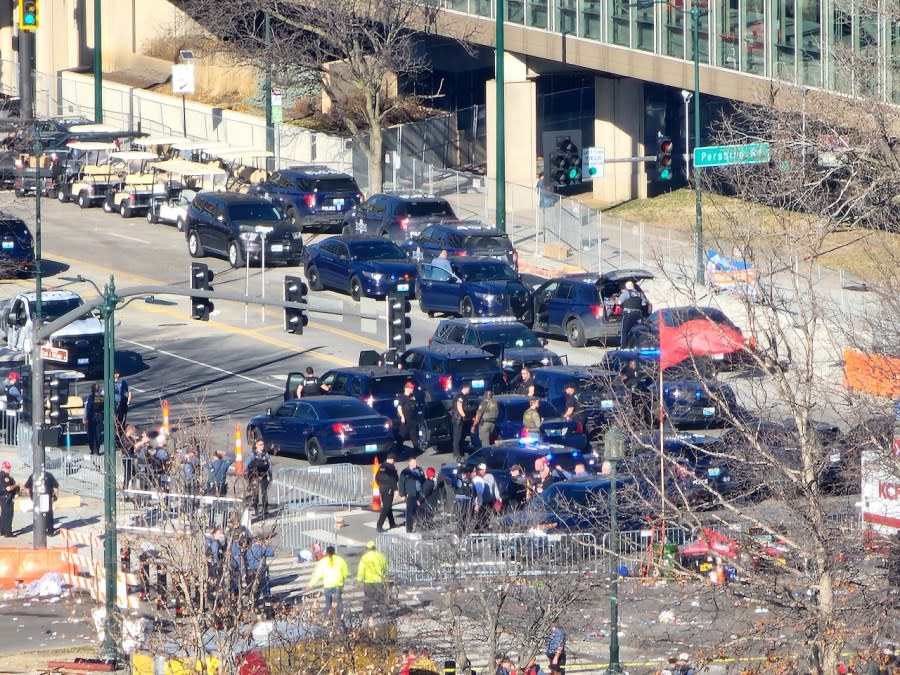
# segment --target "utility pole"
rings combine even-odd
[[[275,148],[272,96],[272,64],[270,51],[272,41],[271,16],[267,11],[264,15],[265,44],[266,50],[266,68],[264,85],[265,107],[265,118],[266,150],[274,154]],[[273,158],[267,158],[267,169],[270,171],[275,169]]]
[[[35,32],[19,29],[18,36],[19,76],[19,86],[21,113],[22,119],[34,119],[34,77],[35,49],[36,43]]]
[[[505,0],[496,0],[496,43],[495,66],[495,91],[496,113],[495,125],[496,147],[496,203],[495,212],[496,227],[499,232],[506,232],[505,217],[506,206],[505,193],[505,77],[504,56]]]
[[[102,95],[102,26],[101,20],[102,10],[102,0],[94,0],[94,42],[93,65],[94,87],[94,116],[95,122],[99,124],[103,122]]]

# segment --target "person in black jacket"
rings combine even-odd
[[[377,532],[383,532],[385,520],[389,523],[389,529],[396,528],[393,512],[393,506],[394,496],[397,490],[399,482],[399,476],[394,464],[396,456],[392,453],[387,455],[385,462],[380,465],[375,478],[379,491],[381,506],[376,526]]]
[[[248,483],[248,507],[253,509],[257,517],[268,518],[268,490],[272,475],[272,469],[269,457],[265,450],[265,442],[259,438],[255,443],[253,456],[246,468]]]
[[[425,471],[425,480],[422,486],[422,501],[419,508],[419,513],[420,529],[427,529],[431,524],[437,512],[439,495],[436,482],[436,470],[432,467],[428,467]]]
[[[85,404],[84,423],[86,428],[88,444],[91,455],[100,455],[100,447],[103,441],[102,437],[104,421],[104,396],[99,384],[93,383]]]
[[[418,509],[422,502],[422,488],[425,481],[425,475],[422,469],[417,466],[417,461],[415,457],[411,457],[408,461],[408,466],[399,474],[399,494],[406,499],[406,519],[405,524],[407,533],[413,533]]]

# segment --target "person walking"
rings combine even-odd
[[[549,673],[562,673],[566,662],[566,634],[558,620],[554,622],[547,644],[546,653],[549,663]]]
[[[0,536],[5,537],[14,537],[12,527],[14,512],[14,501],[19,491],[19,486],[11,474],[11,463],[8,461],[3,461],[0,470]]]
[[[419,454],[419,450],[418,403],[415,396],[415,383],[412,381],[407,381],[404,385],[404,391],[398,396],[397,403],[397,411],[400,424],[398,434],[401,447],[404,440],[409,440],[411,444],[413,452]]]
[[[463,456],[462,449],[462,441],[466,427],[467,414],[466,409],[466,400],[471,392],[471,385],[468,383],[463,383],[459,392],[454,399],[451,412],[452,428],[452,449],[454,460],[461,461]]]
[[[132,398],[132,393],[126,380],[122,378],[119,369],[114,370],[114,397],[116,429],[118,431],[124,428]]]
[[[33,474],[29,476],[24,486],[28,496],[34,503],[36,508],[44,514],[46,536],[54,536],[57,532],[54,526],[54,520],[53,503],[59,498],[60,486],[53,474],[43,470],[35,484]]]
[[[326,549],[325,555],[317,564],[310,579],[307,592],[312,590],[316,586],[322,583],[324,595],[322,615],[323,622],[329,618],[333,605],[336,619],[340,619],[343,612],[343,603],[342,594],[344,585],[349,575],[347,563],[341,556],[336,555],[335,546],[329,545]]]
[[[478,436],[482,447],[486,447],[492,444],[497,419],[499,415],[499,407],[497,402],[493,398],[493,392],[489,390],[484,393],[484,395],[478,406],[473,422],[472,429],[473,433],[477,430]]]
[[[90,392],[85,402],[85,409],[83,421],[85,425],[90,453],[92,455],[100,455],[100,447],[103,442],[102,434],[104,422],[104,395],[100,386],[98,383],[92,383]]]
[[[395,529],[396,525],[393,513],[393,507],[394,497],[399,484],[399,476],[395,464],[396,456],[392,452],[386,456],[385,462],[380,465],[375,477],[375,481],[379,491],[381,506],[376,526],[377,532],[383,532],[385,521],[389,523],[389,529]]]
[[[625,284],[625,288],[620,294],[617,303],[622,309],[622,326],[620,344],[621,348],[629,348],[633,346],[631,332],[635,325],[647,312],[649,307],[647,299],[643,292],[637,287],[633,281],[629,280]]]
[[[366,552],[361,556],[358,566],[356,580],[363,584],[364,593],[363,610],[364,614],[369,617],[379,614],[383,615],[387,613],[387,582],[388,562],[386,556],[377,550],[375,541],[369,541],[366,545]]]
[[[208,468],[206,493],[218,497],[225,497],[227,494],[227,473],[229,468],[233,462],[225,458],[224,453],[220,450],[216,450]]]
[[[406,501],[406,512],[405,527],[406,531],[409,535],[414,532],[417,512],[422,500],[422,488],[425,481],[425,475],[422,469],[417,466],[417,458],[413,457],[408,460],[408,465],[399,475],[399,493]]]
[[[529,402],[529,406],[523,414],[523,424],[529,436],[539,437],[541,428],[542,420],[539,410],[540,399],[536,397],[532,397]]]
[[[6,417],[6,443],[9,445],[17,445],[17,429],[18,417],[22,410],[23,406],[23,395],[18,372],[12,371],[8,374],[5,389]]]
[[[261,439],[257,439],[254,445],[254,454],[246,468],[246,473],[248,482],[247,505],[253,510],[257,517],[268,518],[268,491],[272,476],[272,468],[269,456],[265,449],[265,442]]]

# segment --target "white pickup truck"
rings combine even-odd
[[[55,366],[83,372],[89,378],[101,376],[103,368],[103,324],[93,313],[86,312],[84,316],[53,333],[48,343],[50,354],[45,355],[46,367],[51,368]],[[28,292],[17,295],[0,306],[0,331],[3,331],[6,344],[10,349],[27,354],[31,351],[33,343],[33,319],[36,303],[36,292]],[[70,290],[42,291],[42,320],[45,324],[84,304],[83,299]]]

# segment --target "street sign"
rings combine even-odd
[[[194,68],[193,64],[172,64],[172,88],[173,94],[180,95],[193,95],[195,91]]]
[[[272,88],[271,95],[272,121],[274,124],[283,123],[283,96],[281,90],[276,88]]]
[[[770,160],[769,143],[751,143],[740,145],[714,146],[703,146],[695,148],[693,158],[694,166],[698,168],[730,165],[764,163]]]
[[[40,349],[41,357],[46,360],[65,363],[68,362],[69,356],[68,350],[63,348],[58,348],[47,345],[42,345]]]
[[[605,148],[595,147],[587,147],[582,149],[582,181],[595,179],[604,177],[605,152]]]

